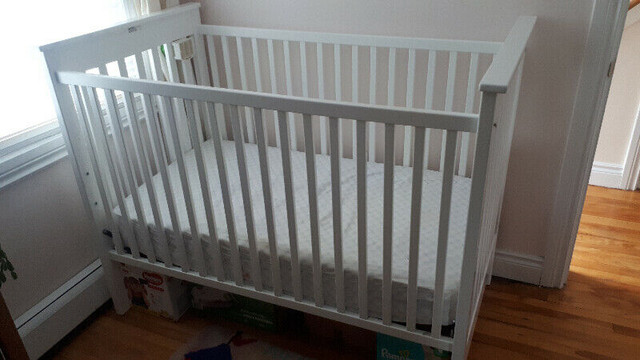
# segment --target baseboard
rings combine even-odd
[[[622,165],[610,163],[598,162],[594,162],[592,168],[590,177],[589,182],[590,185],[601,186],[611,188],[622,188],[622,183],[624,167]]]
[[[54,345],[109,299],[109,294],[104,281],[103,272],[100,261],[96,260],[24,314],[15,320],[16,327],[24,343],[30,358],[37,359]]]
[[[544,261],[543,257],[520,254],[510,252],[502,250],[496,250],[492,275],[533,284],[539,285],[541,278]]]

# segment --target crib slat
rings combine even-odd
[[[317,43],[316,47],[317,57],[317,64],[318,86],[318,95],[319,99],[325,99],[324,78],[324,68],[323,47],[323,43]],[[328,154],[327,148],[326,117],[322,116],[320,119],[320,142],[321,154]]]
[[[259,55],[259,50],[257,40],[256,38],[251,38],[253,61],[254,72],[256,85],[256,92],[263,92],[262,84],[262,80],[260,64]],[[255,117],[255,111],[254,114]]]
[[[82,95],[79,86],[72,86],[71,91],[72,99],[77,110],[79,124],[81,128],[81,134],[86,137],[90,146],[90,159],[92,168],[96,178],[105,217],[108,228],[111,232],[113,237],[113,243],[116,250],[119,254],[124,253],[122,240],[118,229],[114,221],[112,214],[112,210],[114,207],[111,203],[104,185],[103,179],[98,161],[96,155],[100,151],[96,141],[90,130],[91,126],[89,122],[89,114],[84,111],[83,103],[89,109],[87,98]]]
[[[156,228],[161,245],[164,265],[168,267],[173,265],[167,237],[165,231],[166,227],[160,215],[157,199],[150,172],[145,167],[145,182],[147,185],[147,190],[150,196],[154,218],[157,227]],[[146,121],[156,123],[155,114],[148,97],[142,95],[142,103]],[[160,155],[159,155],[152,142],[150,154],[144,156],[150,163],[155,164],[157,158],[164,163],[164,158]],[[138,69],[140,79],[146,79],[147,75],[140,54],[136,54],[135,58]],[[143,144],[143,141],[139,130],[137,130],[140,143]],[[138,127],[137,122],[134,126]],[[144,144],[142,147],[144,151]]]
[[[168,117],[168,111],[174,111],[173,115],[178,121],[177,130],[178,128],[178,134],[180,141],[186,145],[185,150],[190,148],[190,141],[189,132],[186,125],[186,116],[184,108],[184,103],[183,99],[173,99],[174,109],[166,109]],[[165,47],[166,52],[165,54],[165,58],[167,62],[169,79],[169,82],[180,83],[180,81],[175,54],[172,43],[167,43]]]
[[[314,298],[316,306],[322,306],[324,303],[323,299],[322,280],[322,267],[320,255],[321,253],[319,235],[318,200],[316,186],[316,168],[315,161],[314,138],[312,128],[312,120],[311,115],[303,114],[304,136],[306,160],[307,178],[309,202],[309,208],[311,239],[312,247],[313,269]]]
[[[148,74],[148,79],[152,79],[158,81],[164,81],[165,79],[164,74],[162,68],[162,61],[159,55],[159,49],[154,47],[151,52],[153,62],[153,66],[154,74]],[[163,128],[168,128],[167,121],[166,110],[162,102],[158,102],[158,106],[160,113],[160,120]],[[170,142],[167,142],[163,145],[166,146],[166,151],[168,156],[167,159],[175,159],[175,150]]]
[[[376,91],[377,85],[376,81],[377,73],[377,54],[376,47],[372,46],[370,49],[370,67],[369,100],[369,104],[376,104]],[[375,122],[369,122],[369,161],[375,161],[375,130],[376,126]]]
[[[453,105],[455,84],[456,76],[457,56],[457,52],[451,52],[449,55],[449,61],[448,70],[446,91],[445,106],[445,111],[452,111]]]
[[[214,88],[215,87],[220,87],[220,80],[218,63],[216,54],[215,49],[214,36],[205,36],[207,45],[207,49],[210,63],[212,78]]]
[[[124,184],[120,184],[120,179],[118,175],[117,164],[111,149],[109,148],[107,136],[106,119],[102,118],[95,88],[89,88],[88,91],[89,102],[93,116],[88,117],[92,123],[91,127],[95,132],[99,146],[105,155],[109,171],[117,202],[123,219],[125,224],[124,228],[125,234],[133,244],[137,241],[124,200],[123,191]]]
[[[406,108],[413,108],[414,85],[415,69],[415,49],[409,49],[408,58],[407,82],[406,95]],[[405,126],[404,129],[403,166],[409,166],[410,159],[411,145],[411,140],[413,129],[413,127]]]
[[[295,211],[295,204],[293,183],[291,161],[291,151],[289,143],[289,135],[287,117],[286,113],[282,111],[278,111],[278,124],[280,128],[281,144],[281,151],[283,167],[283,172],[287,213],[287,217],[289,232],[290,245],[292,268],[292,277],[294,297],[297,301],[302,300],[302,290],[300,266],[298,255],[297,233],[297,229]]]
[[[341,84],[342,86],[341,77],[341,48],[340,44],[334,44],[334,79],[335,97],[336,101],[342,101],[342,93]]]
[[[302,96],[306,98],[310,97],[309,96],[308,91],[308,71],[306,53],[306,44],[304,41],[300,41],[299,45],[300,47],[301,69],[301,78]]]
[[[352,102],[357,103],[359,102],[358,87],[358,46],[354,45],[352,47],[352,67],[351,71],[352,75]],[[352,128],[352,157],[354,160],[356,156],[357,138],[357,126],[355,121],[353,121]]]
[[[341,155],[340,148],[341,137],[340,130],[340,119],[331,117],[329,123],[331,154],[330,152],[331,168],[332,194],[333,228],[334,246],[335,273],[336,291],[336,307],[339,312],[345,312],[344,285],[343,259],[342,257],[342,220],[341,207],[340,164]]]
[[[427,78],[426,82],[425,103],[425,109],[433,109],[433,104],[435,76],[436,56],[436,51],[430,50],[428,53]],[[430,144],[431,130],[427,127],[425,134],[425,166],[428,170],[430,148]]]
[[[236,234],[237,234],[234,217],[233,204],[230,197],[229,184],[226,167],[224,153],[222,147],[221,133],[219,128],[219,124],[213,111],[214,103],[206,103],[209,110],[209,124],[214,145],[215,155],[221,188],[226,223],[229,237],[229,241],[233,278],[237,285],[243,285],[243,279],[240,258]]]
[[[221,36],[222,49],[223,55],[223,65],[228,89],[233,89],[235,88],[232,74],[231,70],[230,54],[228,42],[228,38],[225,36]]]
[[[425,109],[433,109],[433,102],[435,78],[436,56],[436,51],[430,50],[428,55],[427,78],[426,84],[425,103]]]
[[[150,245],[151,242],[145,220],[144,213],[141,206],[136,182],[135,182],[132,169],[133,165],[131,161],[125,145],[121,130],[121,120],[116,107],[117,102],[114,90],[105,90],[105,94],[107,105],[107,113],[111,122],[111,127],[115,139],[114,143],[114,147],[118,164],[125,170],[119,173],[124,175],[123,188],[129,190],[133,200],[135,213],[138,220],[139,226],[143,228],[142,233],[142,241],[145,245]],[[140,257],[140,245],[135,238],[130,241],[130,246],[134,257]],[[103,75],[107,75],[107,70],[104,65],[99,67],[99,72]],[[136,232],[134,226],[134,237]]]
[[[165,157],[162,139],[162,135],[158,127],[155,113],[151,110],[146,114],[153,114],[149,121],[147,121],[148,128],[152,141],[152,145],[155,150],[156,156],[156,161],[164,189],[167,203],[169,211],[172,228],[176,242],[176,246],[182,256],[181,267],[185,272],[190,270],[190,262],[186,253],[186,248],[184,236],[180,228],[177,215],[175,197],[173,193],[172,187],[169,181],[167,167],[165,163]],[[152,109],[151,104],[151,96],[147,94],[143,94],[144,103],[147,110]],[[164,109],[164,104],[160,102]]]
[[[388,92],[387,103],[390,107],[395,105],[395,86],[396,54],[396,48],[390,48],[389,51],[388,77]]]
[[[335,101],[342,101],[342,91],[341,68],[341,45],[337,43],[334,46],[334,79]],[[343,143],[342,134],[340,131],[339,150],[340,156],[344,155],[342,150],[343,148]],[[331,133],[329,136],[331,141]],[[331,123],[329,125],[331,128]]]
[[[262,114],[262,109],[254,108],[254,118],[256,127],[262,185],[264,197],[265,211],[267,226],[267,233],[270,249],[270,258],[272,277],[273,290],[275,295],[280,296],[282,292],[281,278],[276,236],[272,194],[271,191],[271,183],[269,173],[269,165],[267,153],[267,147],[265,135],[265,131]]]
[[[148,159],[140,132],[134,106],[132,100],[133,94],[125,92],[123,98],[125,105],[125,109],[133,133],[132,140],[137,167],[142,174],[149,198],[150,203],[155,224],[158,229],[164,229],[160,220],[157,200],[151,179],[150,170],[147,159]],[[148,258],[150,262],[155,263],[156,259],[155,251],[151,237],[149,228],[146,224],[146,219],[143,223],[146,231],[149,235]],[[124,59],[119,59],[118,65],[121,77],[128,77],[128,73]],[[161,243],[165,243],[166,239],[163,231],[158,231]]]
[[[286,86],[286,95],[293,95],[292,82],[292,75],[290,61],[291,63],[290,50],[290,42],[285,40],[283,43],[284,51],[285,76]],[[296,128],[295,121],[293,113],[286,113],[290,123],[289,126],[291,147],[293,150],[297,150],[297,141]]]
[[[358,306],[360,318],[366,319],[368,315],[367,271],[367,211],[366,198],[367,194],[366,181],[366,163],[367,159],[366,146],[366,123],[363,121],[357,121],[357,128],[357,195],[358,255]]]
[[[198,85],[209,86],[210,84],[210,79],[209,72],[207,68],[207,62],[205,53],[204,40],[204,35],[199,34],[195,34],[193,37],[195,57],[194,58],[194,64],[196,67],[196,72],[195,72],[197,83]]]
[[[241,37],[236,37],[236,42],[240,73],[241,83],[241,90],[249,90],[247,83],[247,78],[245,66],[244,51]],[[255,143],[255,133],[250,109],[248,107],[244,107],[245,113],[244,123],[246,127],[246,135],[247,141],[251,143]]]
[[[457,52],[450,52],[449,55],[448,73],[447,80],[446,92],[445,105],[445,111],[452,111],[453,105],[454,94],[456,74],[457,58]],[[442,139],[440,163],[440,172],[444,168],[445,148],[445,138],[446,136],[444,130],[442,133]]]
[[[385,124],[384,169],[383,218],[383,271],[382,294],[382,320],[385,325],[390,325],[392,320],[392,257],[393,195],[394,179],[393,181],[395,149],[394,139],[395,133],[395,126],[391,124]]]
[[[178,166],[178,170],[187,214],[192,241],[192,256],[195,256],[195,267],[202,277],[207,275],[205,264],[203,247],[193,205],[193,197],[187,175],[185,162],[183,156],[182,146],[180,141],[173,108],[171,105],[171,100],[167,97],[161,97],[168,111],[168,116],[170,137],[172,140],[176,149],[176,157]]]
[[[214,270],[217,278],[221,281],[225,280],[223,265],[219,244],[219,240],[216,229],[215,215],[213,209],[209,183],[207,177],[201,146],[201,142],[204,140],[198,128],[202,125],[194,115],[194,108],[198,108],[195,101],[187,101],[187,118],[189,122],[190,133],[194,151],[199,180],[206,217],[209,236],[213,254]]]
[[[215,87],[221,87],[217,57],[215,50],[215,45],[213,36],[206,36],[207,47],[211,69],[213,85]],[[221,122],[219,127],[220,129],[222,138],[225,139],[227,138],[226,127],[224,121],[225,118],[223,112],[223,108],[221,104],[217,104],[213,107],[216,114],[216,118]]]
[[[262,291],[262,283],[258,253],[256,242],[256,235],[251,197],[251,192],[246,164],[246,157],[243,138],[242,137],[239,119],[239,110],[237,106],[231,104],[230,109],[230,117],[236,152],[236,158],[238,166],[244,209],[251,261],[251,276],[254,286],[257,291]]]
[[[269,63],[271,88],[272,94],[278,94],[276,78],[276,74],[274,53],[273,40],[268,38],[267,43],[268,57]],[[276,140],[277,147],[281,147],[280,139],[279,126],[277,123],[277,112],[274,111],[274,125]]]
[[[177,240],[182,236],[178,224],[172,194],[171,188],[168,183],[168,178],[165,165],[165,157],[164,150],[157,126],[157,117],[152,105],[151,97],[147,95],[143,94],[142,99],[143,108],[147,122],[147,129],[149,133],[151,152],[148,159],[152,163],[156,164],[157,168],[160,173],[164,188],[174,233],[178,243],[184,245],[183,239]],[[166,267],[174,266],[165,229],[167,225],[156,219],[156,224],[161,224],[161,231],[160,239],[164,257],[163,259]],[[150,76],[142,65],[142,60],[140,54],[136,54],[135,58],[138,69],[140,79],[149,79]],[[156,71],[160,71],[159,67],[157,51],[151,50],[156,67]],[[183,270],[189,270],[186,259],[182,262],[184,265]],[[159,106],[161,113],[165,115],[164,106]],[[150,182],[146,179],[146,183]]]
[[[472,113],[474,105],[476,92],[476,85],[478,65],[478,61],[479,57],[478,53],[472,53],[471,55],[467,88],[465,112]],[[467,168],[469,148],[470,134],[465,131],[462,136],[458,174],[461,176],[468,176]]]
[[[445,276],[450,216],[451,202],[453,183],[454,167],[457,137],[457,131],[446,131],[445,165],[444,164],[442,185],[438,234],[438,240],[436,270],[433,313],[432,322],[432,335],[438,339],[441,335],[442,321],[443,317]]]
[[[114,136],[114,146],[117,162],[122,167],[120,173],[124,175],[123,182],[123,188],[129,192],[133,200],[134,209],[137,219],[138,227],[142,228],[141,235],[142,239],[142,243],[146,247],[150,242],[149,234],[146,228],[146,223],[140,202],[137,186],[132,172],[130,158],[125,147],[123,136],[121,130],[121,120],[118,115],[115,105],[116,101],[115,92],[108,89],[105,93],[107,104],[107,113],[111,122],[112,133]],[[140,257],[140,248],[142,247],[139,241],[134,238],[130,242],[130,246],[134,257]],[[134,235],[138,233],[135,230],[136,226],[133,226]]]
[[[419,127],[415,129],[414,146],[414,161],[412,178],[411,207],[411,215],[409,255],[409,262],[407,292],[407,309],[406,316],[407,330],[411,331],[415,331],[416,327],[417,290],[417,278],[421,215],[423,175],[425,128]]]

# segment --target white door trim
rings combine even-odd
[[[576,99],[569,127],[569,133],[561,165],[561,175],[558,183],[554,205],[550,215],[544,266],[542,274],[541,286],[562,287],[566,281],[585,196],[610,85],[612,78],[608,76],[610,64],[615,62],[628,9],[629,0],[594,0],[591,24],[588,35]]]
[[[621,188],[625,190],[634,190],[640,187],[639,179],[640,177],[640,105],[636,113],[636,118],[629,147],[627,151],[621,182]]]

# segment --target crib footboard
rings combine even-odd
[[[519,99],[526,45],[535,23],[535,17],[520,17],[516,23],[483,79],[480,86],[483,95],[479,119],[478,138],[469,211],[460,295],[457,312],[456,334],[454,344],[454,359],[464,359],[469,349],[485,286],[490,280],[498,233],[511,146]]]
[[[490,277],[526,45],[536,18],[519,18],[504,44],[316,34],[273,31],[265,33],[284,42],[285,71],[290,71],[289,41],[300,43],[300,60],[306,66],[306,44],[315,38],[319,65],[324,44],[333,44],[338,65],[341,46],[354,46],[352,68],[358,70],[358,46],[369,46],[375,66],[375,46],[388,46],[389,84],[394,84],[395,42],[407,45],[408,64],[429,59],[426,94],[433,91],[436,51],[448,51],[449,77],[446,84],[445,110],[417,109],[407,106],[393,106],[393,90],[389,90],[389,105],[363,104],[317,98],[221,88],[218,68],[211,31],[219,31],[224,61],[229,64],[228,38],[232,28],[208,29],[199,25],[198,4],[188,6],[43,48],[51,76],[52,87],[85,204],[96,224],[96,244],[108,274],[111,264],[123,263],[453,352],[454,359],[466,358],[486,279]],[[478,49],[496,49],[494,58],[480,84],[482,96],[478,113],[474,113],[476,70],[470,70],[463,86],[467,95],[465,111],[453,111],[457,55],[468,47],[469,70],[478,65]],[[452,236],[455,190],[470,182],[460,257],[462,268],[450,282]],[[443,134],[438,166],[429,165],[430,134]],[[398,232],[397,192],[407,195],[406,232]],[[128,300],[114,280],[109,284],[117,311],[126,312]],[[371,193],[380,194],[380,229],[371,229]],[[427,245],[426,230],[433,230],[434,261],[426,265],[419,254]],[[251,37],[256,74],[253,80],[260,89],[258,42]],[[380,259],[371,259],[372,231],[380,233]],[[407,247],[406,259],[393,258],[402,239]],[[371,166],[379,170],[379,189],[371,187]],[[353,229],[353,255],[348,254],[347,224]],[[427,205],[436,206],[433,225],[425,220]],[[423,203],[427,191],[436,192],[436,205]],[[408,180],[400,189],[394,181],[402,171]],[[393,305],[399,297],[406,306],[400,316]],[[236,52],[243,59],[243,41],[238,35]],[[269,65],[273,65],[273,40],[268,43]],[[242,61],[238,70],[244,85],[247,72]],[[348,171],[355,186],[346,189],[344,179]],[[255,36],[260,30],[242,29],[241,36]],[[102,43],[105,48],[88,51],[87,44]],[[186,36],[193,49],[174,41]],[[423,189],[431,175],[436,188]],[[371,73],[371,88],[375,99],[375,75]],[[379,303],[379,312],[372,311],[371,303]],[[358,287],[351,297],[347,291],[350,286]],[[321,178],[327,181],[325,189],[318,186]],[[407,89],[413,89],[413,79],[407,81]],[[397,271],[399,261],[403,266],[400,278]],[[285,245],[277,240],[287,233]],[[330,230],[320,226],[330,220]],[[274,89],[275,66],[271,66]]]

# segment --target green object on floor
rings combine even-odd
[[[376,341],[377,345],[377,360],[431,360],[450,359],[451,353],[447,351],[440,350],[409,341],[378,333]]]
[[[193,307],[202,310],[209,315],[219,316],[232,321],[241,323],[265,330],[274,331],[278,331],[278,307],[272,304],[249,298],[209,288],[196,287],[192,291]]]

